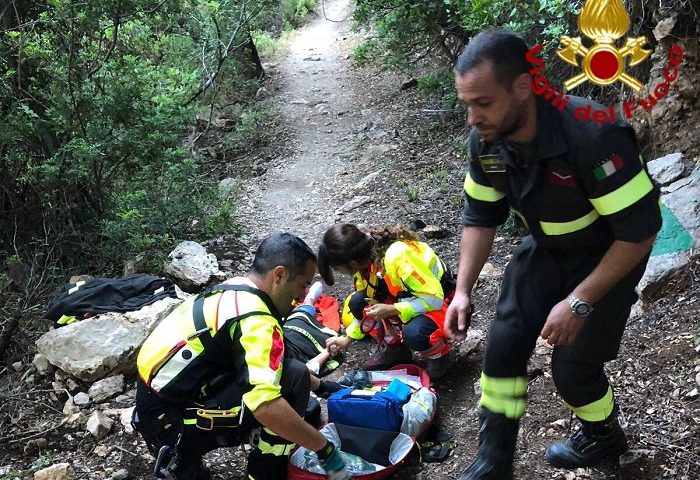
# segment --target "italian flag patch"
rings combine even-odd
[[[594,174],[597,180],[602,180],[610,176],[623,168],[623,160],[621,156],[617,154],[613,154],[607,159],[602,163],[598,165],[594,168]]]

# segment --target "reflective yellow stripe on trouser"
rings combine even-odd
[[[607,392],[601,399],[586,405],[579,407],[574,407],[565,402],[566,407],[572,411],[576,416],[582,420],[590,422],[598,422],[606,420],[613,412],[615,404],[612,388],[609,385]]]
[[[262,454],[277,456],[288,456],[296,445],[293,443],[288,443],[268,429],[267,428],[263,428],[260,434],[257,445]]]
[[[501,378],[489,377],[482,372],[480,382],[482,393],[480,401],[480,405],[493,413],[501,414],[510,419],[519,419],[524,415],[526,406],[526,398],[528,381],[527,377],[513,377]]]

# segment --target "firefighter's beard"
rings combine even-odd
[[[500,138],[507,138],[521,129],[526,124],[526,118],[524,106],[514,102],[511,107],[507,116],[504,120],[504,127],[500,129]]]

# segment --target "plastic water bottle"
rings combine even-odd
[[[374,464],[368,462],[362,458],[360,456],[341,451],[341,455],[346,465],[346,469],[348,473],[353,474],[363,473],[370,472],[374,472],[377,470]]]

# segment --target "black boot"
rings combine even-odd
[[[628,450],[627,440],[618,422],[615,413],[603,422],[587,422],[582,420],[581,428],[565,441],[556,443],[547,448],[545,455],[548,462],[555,466],[562,468],[572,469],[594,465],[604,458],[617,458]]]
[[[517,439],[519,421],[508,418],[500,414],[493,413],[482,407],[481,412],[481,427],[479,433],[479,450],[476,458],[457,480],[511,480],[513,476],[513,460]]]

